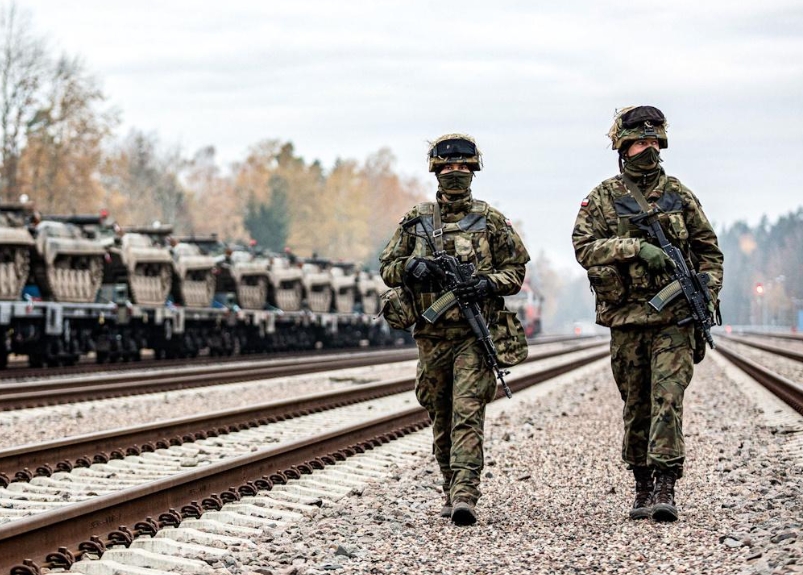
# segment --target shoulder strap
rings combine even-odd
[[[437,251],[444,251],[443,236],[443,229],[439,204],[435,201],[433,209],[433,239]]]
[[[473,199],[472,204],[470,211],[473,213],[482,213],[487,215],[490,209],[489,204],[485,201]]]

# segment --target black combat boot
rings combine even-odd
[[[630,519],[644,519],[648,518],[652,515],[653,495],[654,484],[652,471],[649,467],[643,466],[637,466],[633,468],[636,484],[635,488],[636,494],[633,506],[629,512]]]
[[[445,502],[440,512],[440,516],[446,518],[450,518],[453,510],[452,503],[450,498],[447,494]]]
[[[477,522],[477,518],[473,503],[463,499],[459,499],[454,502],[451,518],[452,522],[458,525],[472,525]]]
[[[674,499],[674,487],[677,477],[677,473],[673,470],[656,470],[655,475],[655,485],[653,495],[653,499],[652,518],[657,521],[676,521],[678,518],[678,513]]]

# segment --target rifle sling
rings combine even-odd
[[[625,186],[634,198],[642,210],[645,214],[649,212],[651,208],[645,197],[637,185],[631,180],[627,176],[622,176],[622,179]]]

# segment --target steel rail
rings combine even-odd
[[[414,386],[414,378],[405,377],[388,381],[331,392],[322,392],[284,400],[259,404],[242,408],[225,410],[131,427],[99,432],[52,441],[0,450],[0,486],[6,486],[13,481],[28,481],[35,476],[49,476],[56,472],[68,472],[77,467],[88,467],[94,463],[106,463],[111,460],[169,447],[306,415],[411,390]]]
[[[339,355],[285,359],[274,359],[260,365],[234,366],[208,366],[164,372],[98,376],[91,378],[70,378],[13,384],[0,386],[0,409],[5,411],[102,399],[224,384],[350,368],[412,360],[417,358],[417,348],[406,348],[399,350]],[[587,342],[576,345],[591,345]],[[574,349],[574,345],[565,349]]]
[[[343,357],[332,356],[324,358],[296,358],[292,360],[274,360],[267,365],[242,367],[212,366],[165,375],[161,373],[129,374],[122,377],[105,376],[83,380],[71,378],[61,380],[0,386],[0,410],[10,410],[160,392],[263,379],[405,361],[416,359],[418,350],[406,349],[387,353],[364,353]]]
[[[59,376],[85,374],[89,376],[93,374],[115,372],[119,373],[150,369],[165,369],[185,367],[189,363],[196,365],[233,363],[249,361],[266,361],[278,357],[312,357],[353,352],[366,352],[366,347],[344,347],[315,350],[289,351],[284,352],[270,351],[262,353],[227,356],[212,356],[203,353],[194,358],[174,359],[155,359],[147,352],[148,356],[137,360],[128,360],[99,364],[90,358],[83,356],[76,365],[66,366],[33,368],[26,365],[27,361],[19,357],[9,360],[9,365],[0,370],[0,384],[24,378],[53,378]],[[597,337],[592,335],[541,335],[528,340],[528,345],[538,345],[568,341],[578,341],[586,338]],[[381,347],[367,353],[381,353],[388,350]],[[414,346],[408,344],[407,348],[412,349]]]
[[[108,546],[129,544],[135,536],[152,535],[161,528],[179,525],[183,519],[199,517],[207,510],[220,510],[224,503],[238,500],[244,496],[251,496],[318,468],[422,428],[428,424],[428,416],[420,406],[313,437],[262,450],[157,481],[8,523],[0,527],[0,572],[15,575],[38,575],[42,567],[67,568],[85,553],[102,554]],[[511,389],[519,390],[573,370],[607,356],[609,352],[606,348],[541,371],[510,379]],[[497,399],[504,395],[500,388]]]
[[[785,402],[803,416],[803,385],[788,379],[763,367],[754,361],[742,356],[720,344],[716,348],[722,355],[765,387]]]
[[[264,358],[260,359],[241,359],[233,365],[224,362],[213,364],[174,366],[153,370],[144,369],[140,372],[128,373],[106,373],[78,378],[70,377],[57,378],[53,377],[31,381],[8,382],[0,386],[0,396],[25,392],[46,391],[63,387],[87,387],[97,385],[132,382],[143,383],[170,377],[195,376],[225,372],[230,373],[247,372],[260,369],[288,367],[304,364],[312,365],[350,358],[357,359],[380,359],[386,356],[394,359],[398,357],[415,357],[416,351],[413,346],[399,349],[371,351],[332,353],[321,355]]]
[[[775,338],[791,340],[801,342],[799,341],[803,341],[803,334],[799,333],[778,333],[770,332],[748,331],[742,331],[741,334],[746,335],[762,337],[767,338]]]
[[[124,428],[104,431],[52,441],[19,446],[0,450],[0,486],[6,486],[15,481],[27,481],[36,476],[49,476],[56,472],[68,472],[77,467],[88,467],[94,463],[106,463],[111,460],[197,440],[233,432],[274,422],[407,391],[414,388],[414,377],[404,377],[386,381],[337,391],[312,394],[301,397],[197,415]],[[554,357],[603,345],[598,342],[587,342],[551,352],[529,355],[528,362]]]
[[[803,353],[775,347],[771,345],[750,340],[749,339],[737,336],[723,334],[719,334],[720,339],[725,339],[754,348],[801,362],[803,362]]]

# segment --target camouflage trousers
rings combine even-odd
[[[496,391],[496,381],[492,372],[485,364],[480,345],[472,334],[458,339],[447,339],[423,337],[416,338],[419,354],[416,387],[416,398],[429,414],[433,431],[433,451],[443,477],[443,490],[452,500],[463,499],[475,503],[480,496],[479,485],[481,472],[483,468],[483,449],[485,406],[494,398]]]
[[[611,329],[611,350],[613,375],[623,400],[624,437],[622,451],[623,461],[632,466],[649,466],[661,469],[672,468],[681,475],[685,452],[682,424],[684,393],[693,376],[693,327],[670,325],[653,327],[633,326]]]

